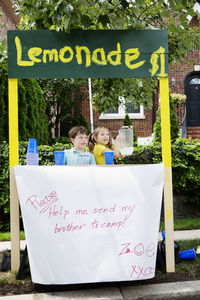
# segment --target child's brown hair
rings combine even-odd
[[[83,126],[74,126],[76,127],[72,127],[69,131],[68,136],[69,134],[69,138],[74,138],[79,134],[84,134],[88,135],[88,133],[87,129]]]
[[[94,132],[89,135],[88,140],[88,147],[90,152],[93,152],[94,147],[97,142],[96,143],[98,136],[98,135],[101,129],[105,129],[108,130],[109,134],[109,141],[107,145],[106,146],[112,150],[112,138],[110,132],[108,128],[101,126],[103,127],[96,127],[98,128],[94,129]]]

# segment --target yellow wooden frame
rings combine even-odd
[[[10,213],[11,235],[11,270],[16,272],[19,268],[20,262],[20,246],[19,227],[20,229],[19,222],[19,205],[18,196],[16,188],[16,184],[14,174],[14,166],[19,164],[19,160],[18,129],[18,79],[8,79],[8,98],[9,104],[8,102],[9,114],[9,154],[10,176]]]
[[[169,85],[168,78],[159,78],[160,88],[160,97],[161,119],[162,149],[162,156],[165,169],[164,192],[164,204],[165,226],[166,254],[166,268],[167,272],[175,272],[174,247],[173,217],[173,203],[172,182],[171,159],[171,148],[170,125],[169,96]],[[20,262],[20,248],[19,225],[19,205],[14,174],[13,167],[19,164],[18,143],[18,79],[8,79],[9,87],[9,153],[10,157],[9,161],[10,165],[10,205],[11,227],[11,271],[18,271]]]

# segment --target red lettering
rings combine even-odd
[[[151,257],[155,255],[155,243],[151,243],[147,246],[146,253],[147,257]]]
[[[139,256],[143,255],[144,251],[144,247],[142,243],[141,243],[137,245],[136,245],[134,249],[134,253],[138,256]]]
[[[26,204],[26,206],[29,201],[31,204],[31,206],[32,204],[37,211],[37,206],[41,206],[40,205],[36,199],[36,195],[32,195],[27,199]]]
[[[135,278],[139,279],[147,276],[152,275],[154,274],[155,268],[150,266],[151,267],[144,268],[143,266],[137,265],[132,265],[132,267],[131,265],[132,269],[130,277],[133,277],[134,273],[135,273],[137,277]]]
[[[71,231],[74,232],[72,231],[82,230],[84,226],[85,228],[86,224],[78,225],[73,225],[73,222],[71,222],[71,223],[64,227],[65,226],[61,227],[60,226],[59,228],[57,223],[54,230],[54,233],[60,233],[61,231],[63,232],[68,231],[66,232]]]
[[[120,255],[130,253],[134,251],[129,250],[131,249],[127,247],[129,247],[131,243],[124,243],[126,244],[122,244],[122,246],[126,245],[125,246],[121,251],[119,254]]]
[[[131,276],[129,277],[132,277],[134,273],[138,274],[136,270],[134,269],[136,269],[136,265],[133,266],[132,264],[132,269],[133,269],[131,273]]]
[[[65,210],[64,215],[64,220],[69,213],[69,210]]]
[[[139,273],[137,278],[141,277],[140,276],[140,274],[142,274],[144,278],[145,276],[145,274],[143,272],[143,266],[141,269],[140,266],[138,266],[138,267],[140,271],[140,273]]]

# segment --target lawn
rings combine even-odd
[[[200,218],[184,218],[182,219],[178,219],[174,220],[174,230],[187,230],[200,229]],[[160,231],[163,231],[164,229],[164,221],[161,221],[160,224]]]
[[[0,241],[10,241],[10,232],[0,232]],[[20,231],[20,239],[23,240],[25,239],[25,236],[24,231]]]

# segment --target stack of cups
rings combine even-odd
[[[39,165],[39,158],[37,144],[37,140],[35,139],[29,139],[27,152],[26,156],[27,160],[27,165]]]

